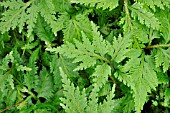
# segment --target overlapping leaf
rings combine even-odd
[[[149,29],[150,27],[154,29],[159,29],[160,25],[160,23],[156,17],[155,18],[154,14],[146,10],[143,6],[143,4],[136,3],[134,4],[130,7],[130,10],[133,12],[131,14],[133,18],[136,18],[137,17],[140,23],[146,25]]]
[[[92,7],[95,7],[96,5],[96,8],[103,8],[103,10],[110,8],[109,9],[111,10],[117,7],[118,5],[118,0],[91,0],[93,1],[87,0],[71,0],[71,3],[78,3],[82,4],[89,5]]]
[[[136,112],[139,113],[143,108],[143,106],[146,101],[147,94],[151,92],[151,89],[154,89],[155,91],[155,87],[158,85],[158,81],[156,73],[154,70],[154,62],[149,62],[154,60],[149,56],[146,56],[143,60],[142,56],[141,58],[135,58],[130,60],[124,67],[122,71],[126,73],[127,74],[120,75],[124,78],[122,79],[127,81],[125,82],[131,87],[134,92],[133,97],[134,95],[135,108]],[[122,74],[121,72],[120,74]]]
[[[75,42],[75,45],[71,43],[67,42],[66,44],[61,46],[56,49],[56,52],[58,52],[63,55],[68,57],[69,58],[74,58],[73,64],[74,63],[80,62],[80,65],[74,70],[80,70],[85,69],[89,67],[94,66],[96,64],[96,60],[99,59],[103,59],[105,58],[101,57],[105,55],[107,50],[106,47],[107,46],[102,46],[101,48],[97,48],[96,44],[100,45],[98,44],[106,45],[105,42],[97,31],[94,26],[95,26],[92,22],[93,35],[93,37],[94,39],[92,44],[83,32],[82,35],[83,39],[81,40],[84,42],[81,42],[77,40],[73,41]],[[98,40],[100,41],[97,41]]]
[[[155,59],[156,67],[163,66],[163,72],[165,72],[169,69],[170,65],[170,48],[166,50],[164,49],[161,48],[157,49],[157,54],[156,52]]]

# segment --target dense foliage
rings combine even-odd
[[[160,113],[167,113],[170,108],[170,85],[169,87],[170,62],[170,0],[28,0],[1,0],[0,5],[0,112],[13,113],[104,113]]]

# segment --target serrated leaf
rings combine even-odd
[[[115,89],[115,85],[113,85],[112,89],[108,95],[107,94],[106,100],[104,100],[103,104],[99,104],[98,113],[104,113],[102,112],[111,113],[113,109],[118,103],[114,100],[113,101],[113,97],[116,95],[114,95]]]
[[[112,60],[116,61],[118,63],[122,61],[126,56],[124,55],[129,51],[128,47],[129,47],[131,43],[130,44],[131,40],[129,37],[129,36],[122,37],[120,34],[117,40],[115,36],[113,39],[112,45],[108,44],[107,43],[108,49],[108,53],[112,58]]]
[[[37,22],[38,14],[38,9],[36,5],[34,4],[32,4],[31,7],[30,6],[27,10],[28,15],[27,13],[27,21],[26,22],[28,31],[26,32],[28,32],[27,37],[30,37],[33,31],[33,29],[35,26],[36,20]]]
[[[165,100],[164,99],[165,105],[165,106],[169,106],[170,104],[170,88],[166,88],[165,92],[165,96],[164,98]]]
[[[97,31],[94,24],[92,22],[92,28],[94,33],[93,36],[93,42],[92,44],[83,32],[82,35],[82,41],[84,42],[81,42],[75,39],[75,41],[74,39],[75,45],[71,43],[67,42],[66,43],[66,44],[59,47],[55,50],[58,54],[58,52],[63,55],[68,57],[69,58],[74,58],[73,63],[77,63],[80,62],[80,65],[76,68],[73,70],[82,70],[95,65],[97,59],[106,59],[101,57],[106,54],[107,49],[104,47],[106,47],[105,42]],[[101,48],[101,51],[99,47],[98,49],[96,45],[100,45],[101,44],[105,46]],[[103,42],[100,42],[101,41]]]
[[[38,94],[37,98],[38,97],[42,97],[46,99],[47,99],[53,95],[53,85],[52,76],[50,76],[50,75],[47,71],[45,67],[44,66],[40,72],[40,75],[36,84],[38,85],[36,87],[35,85],[35,90]]]
[[[113,0],[115,1],[109,0],[91,0],[93,1],[85,0],[71,0],[71,3],[78,3],[82,4],[89,5],[92,7],[96,6],[97,9],[102,8],[104,10],[109,8],[109,10],[111,10],[117,7],[118,5],[118,0]]]
[[[98,65],[95,69],[95,71],[92,75],[93,78],[94,76],[93,81],[99,89],[102,88],[103,85],[106,84],[107,80],[108,80],[108,76],[112,75],[111,74],[111,68],[112,67],[108,66],[106,63],[102,65]]]
[[[17,71],[25,71],[23,70],[27,71],[31,71],[32,69],[28,67],[22,65],[18,65],[17,67],[16,65]]]
[[[130,10],[133,12],[131,14],[133,18],[136,18],[137,17],[140,23],[146,25],[149,29],[150,27],[154,29],[159,29],[160,25],[160,23],[156,17],[155,18],[154,14],[146,10],[143,6],[143,4],[136,3],[134,4],[130,7]]]
[[[3,17],[1,18],[0,29],[2,32],[3,34],[5,31],[9,31],[11,29],[9,28],[15,29],[18,25],[19,27],[19,31],[21,32],[23,28],[25,21],[26,23],[27,17],[25,10],[32,2],[31,1],[26,3],[21,2],[23,3],[20,2],[22,1],[10,1],[12,5],[14,2],[14,4],[18,4],[18,6],[10,5],[7,7],[11,7],[10,9],[3,13]],[[22,3],[22,7],[21,5]]]
[[[42,17],[38,16],[37,23],[36,22],[36,27],[35,31],[38,36],[40,39],[40,40],[45,41],[46,44],[51,44],[52,42],[55,38],[51,32],[52,32],[50,26],[47,24],[46,23],[43,19]]]
[[[155,59],[156,67],[163,66],[163,72],[165,72],[169,69],[170,65],[170,61],[169,63],[170,57],[170,49],[165,50],[165,49],[160,48],[158,49],[157,50],[157,54],[156,52]]]
[[[84,31],[82,32],[86,33],[87,37],[90,39],[92,36],[92,32],[90,31],[92,31],[90,22],[88,18],[87,19],[87,15],[79,14],[79,15],[74,16],[76,17],[72,17],[72,19],[69,19],[68,16],[64,19],[68,19],[69,20],[65,20],[63,32],[64,34],[64,41],[73,42],[73,39],[79,39],[77,40],[81,41],[81,32]]]
[[[87,105],[87,103],[85,89],[81,92],[80,93],[78,86],[76,89],[69,79],[67,79],[67,74],[66,76],[62,70],[62,68],[60,68],[60,73],[62,77],[62,81],[64,89],[64,96],[65,96],[64,98],[60,98],[60,99],[62,102],[62,104],[60,104],[65,110],[68,113],[73,113],[71,112],[77,113],[82,112],[80,113],[85,113],[84,110]]]
[[[143,106],[146,101],[147,93],[152,91],[150,90],[152,89],[156,90],[155,89],[158,84],[158,81],[156,73],[153,69],[155,68],[153,67],[152,66],[152,62],[148,62],[148,59],[152,58],[150,56],[146,56],[145,58],[145,62],[142,58],[131,59],[130,62],[132,61],[133,65],[130,66],[132,67],[128,67],[126,64],[123,70],[128,74],[126,74],[123,76],[121,76],[125,78],[127,84],[131,87],[134,92],[133,97],[134,95],[135,108],[136,112],[139,113],[143,108]],[[137,63],[133,63],[134,60]],[[129,69],[126,69],[127,68]]]
[[[55,14],[56,14],[54,5],[52,0],[41,0],[38,4],[38,10],[39,10],[42,17],[44,17],[44,19],[51,27],[54,34],[57,35],[56,32],[57,32],[56,27],[57,26]]]

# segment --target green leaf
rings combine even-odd
[[[56,32],[57,32],[56,27],[57,26],[55,14],[56,14],[54,5],[52,0],[47,0],[49,1],[45,0],[41,0],[38,4],[38,10],[39,10],[42,17],[44,17],[44,19],[51,27],[54,34],[57,35]]]
[[[143,4],[136,3],[134,4],[130,7],[131,12],[132,11],[131,15],[134,19],[135,18],[137,17],[140,23],[145,25],[149,28],[152,27],[150,28],[157,29],[158,30],[160,26],[159,23],[160,25],[160,23],[153,13],[150,12],[146,10],[143,6]]]
[[[165,50],[165,49],[160,48],[158,49],[157,50],[157,54],[156,52],[155,59],[156,67],[163,66],[163,72],[165,72],[169,69],[170,65],[170,61],[169,63],[170,57],[170,49]]]
[[[3,4],[4,2],[1,4],[3,5],[7,6],[5,7],[10,7],[7,11],[3,13],[3,17],[1,19],[0,26],[0,30],[3,34],[5,31],[9,31],[11,27],[13,29],[15,29],[18,25],[19,27],[19,31],[21,32],[23,28],[24,24],[25,23],[27,19],[27,15],[25,11],[25,10],[32,2],[30,1],[26,3],[21,2],[21,0],[17,1],[19,2],[14,1],[10,1],[11,3],[10,2],[8,6],[5,5],[7,3]],[[11,4],[16,4],[14,5],[9,5]]]
[[[129,51],[128,47],[130,46],[131,42],[130,36],[128,36],[122,37],[120,34],[117,40],[115,36],[113,39],[112,45],[108,44],[107,43],[108,49],[108,53],[112,58],[112,60],[116,61],[118,63],[122,61],[126,56],[124,55]]]
[[[52,76],[50,76],[50,75],[47,71],[45,67],[44,66],[40,72],[40,76],[38,77],[38,81],[36,81],[37,83],[36,84],[38,85],[35,86],[35,90],[38,94],[37,98],[38,97],[42,97],[46,99],[47,99],[53,95],[53,85]]]
[[[73,83],[71,83],[71,82],[67,77],[62,70],[62,68],[60,68],[60,73],[62,77],[62,81],[64,89],[64,93],[63,91],[65,97],[64,98],[60,98],[60,99],[62,102],[60,105],[64,108],[67,113],[85,113],[85,112],[84,108],[85,109],[87,105],[87,101],[86,96],[85,89],[81,92],[79,91],[79,87],[75,88]]]
[[[143,60],[143,58],[135,58],[128,61],[130,62],[126,64],[122,71],[124,72],[124,75],[120,75],[124,78],[122,79],[127,81],[125,82],[131,87],[134,92],[133,97],[134,95],[135,108],[136,112],[139,113],[143,108],[143,106],[146,101],[147,93],[150,93],[152,88],[153,89],[155,90],[155,89],[158,84],[158,81],[156,73],[153,69],[154,69],[153,64],[150,64],[154,62],[150,62],[148,61],[152,59],[151,58],[150,56],[146,56]]]
[[[115,85],[113,85],[112,89],[108,95],[107,94],[106,101],[105,99],[102,105],[101,103],[99,104],[98,113],[108,112],[106,113],[111,113],[111,112],[117,104],[115,101],[114,99],[113,101],[113,99],[115,95],[114,96],[115,89]]]
[[[95,69],[95,71],[92,75],[93,78],[94,76],[93,81],[95,84],[99,89],[103,87],[106,83],[108,79],[109,78],[107,77],[111,75],[111,68],[112,67],[108,66],[109,65],[105,63],[102,65],[98,65]]]
[[[97,9],[102,8],[104,10],[109,8],[109,10],[111,10],[117,7],[118,5],[118,0],[113,0],[115,1],[109,0],[92,0],[94,1],[86,0],[71,0],[71,3],[78,3],[86,5],[90,5],[91,7],[95,7],[95,5]]]
[[[80,42],[81,38],[81,32],[84,31],[82,32],[86,33],[87,37],[90,39],[92,36],[92,32],[90,31],[92,31],[90,22],[87,16],[88,15],[82,14],[72,15],[74,17],[68,16],[68,14],[64,16],[67,18],[63,19],[66,21],[64,22],[60,20],[60,17],[59,19],[60,25],[61,23],[61,21],[64,25],[64,30],[63,28],[64,38],[65,43],[66,41],[73,42],[73,39],[78,39]],[[62,15],[61,17],[63,18]],[[62,25],[61,28],[63,27]],[[69,19],[70,18],[72,19]]]
[[[93,36],[93,40],[94,38],[92,45],[91,43],[84,33],[82,33],[83,41],[84,42],[81,42],[77,40],[73,41],[75,42],[75,45],[71,43],[67,42],[65,43],[67,44],[60,46],[62,47],[58,47],[55,51],[58,53],[63,54],[63,55],[68,57],[69,58],[74,58],[73,64],[74,63],[76,63],[81,62],[79,66],[78,65],[76,69],[75,67],[75,71],[78,70],[82,70],[95,65],[96,64],[96,60],[99,59],[104,60],[108,60],[102,57],[106,52],[107,50],[106,48],[102,47],[100,51],[100,49],[96,47],[96,43],[97,45],[101,44],[105,45],[105,41],[101,38],[103,37],[98,37],[99,35],[99,33],[97,33],[97,29],[94,27],[92,27],[94,33]],[[92,22],[92,26],[96,26],[93,24]],[[105,49],[105,51],[103,50]],[[103,42],[100,42],[101,41]]]
[[[36,21],[37,23],[38,13],[39,12],[37,6],[38,5],[32,4],[31,7],[30,6],[27,10],[27,14],[26,18],[27,16],[27,21],[26,22],[28,31],[26,32],[28,32],[27,37],[30,37],[33,31],[33,29],[35,26]]]
[[[25,71],[23,70],[27,71],[31,71],[32,69],[28,67],[22,65],[17,65],[16,67],[18,72],[19,71]]]
[[[36,27],[35,31],[38,36],[40,40],[45,41],[46,44],[51,44],[52,42],[55,38],[53,35],[52,33],[51,35],[51,29],[46,23],[43,19],[42,17],[38,16],[37,23],[36,22]]]
[[[166,88],[165,92],[165,96],[164,98],[165,100],[164,99],[165,106],[169,106],[170,104],[170,88]]]

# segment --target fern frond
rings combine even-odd
[[[161,34],[163,37],[165,41],[165,43],[168,43],[170,40],[169,36],[170,38],[170,12],[169,14],[170,11],[167,7],[165,10],[161,10],[157,12],[156,11],[156,16],[159,20],[161,23],[160,31],[163,32]]]
[[[113,85],[112,89],[108,95],[107,96],[105,101],[104,99],[104,101],[101,105],[101,102],[98,107],[98,113],[102,113],[106,112],[107,113],[111,113],[112,111],[118,103],[114,101],[116,100],[113,99],[115,95],[114,96],[115,89],[115,85]]]
[[[70,20],[70,19],[65,21],[65,26],[63,30],[64,36],[64,41],[67,42],[65,41],[73,42],[73,40],[74,38],[80,40],[81,40],[81,33],[82,31],[87,34],[87,37],[90,38],[92,37],[92,32],[90,31],[92,31],[90,22],[87,16],[88,15],[81,14],[79,14],[77,15]],[[68,19],[68,15],[67,18],[65,19]]]
[[[38,5],[38,10],[39,10],[42,17],[44,17],[44,20],[51,26],[52,30],[53,31],[56,36],[57,34],[56,35],[57,30],[56,32],[56,26],[58,26],[56,22],[56,20],[55,13],[56,15],[55,8],[53,2],[53,0],[42,0],[38,3],[37,7]]]
[[[73,83],[69,80],[62,70],[62,68],[60,68],[60,74],[61,72],[62,79],[64,90],[64,98],[61,98],[62,103],[60,105],[64,108],[67,113],[88,113],[102,113],[107,111],[107,113],[111,113],[111,112],[114,108],[116,106],[116,102],[117,101],[113,100],[115,88],[115,85],[113,85],[112,89],[107,96],[103,103],[98,104],[98,84],[96,84],[96,81],[93,85],[94,87],[91,92],[89,97],[86,96],[85,89],[82,89],[84,90],[80,92],[78,87],[75,88]],[[102,74],[104,75],[103,71]],[[98,69],[100,68],[96,68]],[[98,71],[100,70],[96,70]],[[97,73],[99,72],[95,72]],[[96,78],[98,78],[97,76]]]
[[[36,48],[35,52],[34,50],[29,59],[29,62],[27,66],[32,69],[31,71],[27,71],[26,76],[24,76],[24,83],[28,88],[30,91],[32,87],[33,88],[35,85],[34,86],[34,81],[37,81],[38,79],[38,77],[34,75],[38,74],[37,73],[37,69],[38,69],[36,65],[37,59],[39,58],[39,54],[40,48],[41,47]]]
[[[21,0],[8,0],[10,1],[6,1],[0,2],[0,5],[6,7],[4,8],[8,8],[13,10],[21,8],[24,4],[25,3]]]
[[[60,105],[64,108],[67,113],[85,113],[85,109],[87,105],[87,101],[86,96],[85,89],[81,92],[79,91],[79,87],[75,88],[73,83],[71,83],[71,82],[67,77],[62,70],[62,68],[60,68],[60,73],[62,77],[62,81],[64,89],[64,93],[63,91],[65,98],[63,98],[59,99],[63,102]]]
[[[137,17],[140,23],[146,25],[149,29],[150,27],[154,29],[159,29],[160,25],[160,23],[153,13],[150,12],[146,10],[143,6],[143,4],[136,3],[134,4],[130,7],[129,7],[132,12],[131,15],[134,19],[135,18]]]
[[[116,61],[118,63],[122,61],[126,56],[124,55],[130,50],[128,48],[131,44],[132,39],[131,41],[130,36],[130,34],[128,37],[128,35],[124,37],[123,38],[120,34],[117,40],[115,36],[113,39],[112,44],[113,45],[107,44],[108,48],[108,53],[111,57],[112,55],[112,62],[113,60]]]
[[[164,8],[165,6],[169,8],[170,7],[170,3],[169,0],[134,0],[140,3],[144,3],[148,5],[148,7],[149,5],[151,9],[152,8],[155,12],[155,6],[159,7],[164,10]]]
[[[140,57],[142,58],[132,59],[129,61],[132,63],[127,63],[124,68],[124,72],[128,74],[123,75],[126,76],[122,79],[126,78],[125,79],[127,83],[129,87],[130,86],[134,92],[134,97],[135,105],[135,109],[137,113],[141,113],[140,112],[143,108],[143,106],[146,101],[147,93],[150,93],[152,88],[153,89],[155,90],[155,88],[158,84],[158,81],[156,73],[153,69],[154,64],[150,64],[154,62],[149,62],[150,59],[151,61],[151,57],[149,56],[144,57],[146,58]],[[135,63],[132,61],[133,59],[135,62]]]
[[[26,32],[28,32],[27,37],[30,37],[32,32],[33,32],[33,28],[35,27],[35,24],[37,20],[38,16],[38,11],[39,13],[37,6],[38,5],[32,4],[31,7],[27,8],[27,14],[26,18],[27,16],[27,21],[26,22],[28,31]]]
[[[159,48],[158,47],[157,52],[155,56],[155,59],[156,67],[163,66],[163,72],[165,72],[169,69],[170,65],[170,48],[166,50],[161,48]]]
[[[37,98],[38,97],[42,97],[46,99],[47,99],[53,95],[53,87],[52,76],[50,76],[50,75],[47,71],[45,67],[44,66],[40,72],[40,75],[38,80],[36,84],[38,85],[35,86],[35,90],[38,94]]]
[[[25,3],[20,0],[16,1],[0,2],[0,6],[1,5],[5,7],[9,7],[9,9],[5,12],[3,13],[3,17],[1,18],[0,29],[2,32],[3,33],[10,30],[10,28],[15,29],[18,25],[19,29],[19,31],[20,33],[23,29],[24,24],[25,25],[26,22],[27,26],[28,32],[27,36],[29,37],[30,36],[32,32],[34,27],[37,20],[38,14],[40,13],[43,18],[44,16],[45,21],[51,26],[52,30],[56,36],[57,29],[56,31],[56,29],[57,23],[56,25],[55,8],[52,0],[44,1],[46,0],[40,0],[42,1],[37,4],[34,0]]]
[[[95,7],[95,5],[97,9],[102,8],[104,10],[109,8],[109,10],[111,10],[115,8],[119,5],[118,2],[118,0],[112,0],[114,1],[110,0],[92,0],[94,1],[86,0],[71,0],[71,3],[78,3],[86,5],[90,5],[91,7]]]
[[[108,80],[108,76],[112,75],[111,74],[111,68],[108,64],[104,63],[103,65],[98,65],[95,69],[95,71],[92,75],[93,78],[94,76],[93,81],[99,89],[102,88],[103,85],[106,84],[107,80]]]
[[[59,56],[61,57],[57,57],[55,54],[52,58],[52,62],[51,60],[50,65],[51,69],[50,67],[50,72],[53,73],[54,79],[54,83],[56,88],[60,88],[62,86],[61,77],[60,75],[59,77],[60,70],[59,72],[59,67],[60,67],[62,68],[64,73],[67,74],[68,78],[72,81],[75,81],[75,77],[76,78],[79,76],[77,71],[73,71],[77,66],[77,64],[73,64],[72,61],[73,61],[72,59],[68,59],[61,55]]]
[[[164,98],[165,100],[164,99],[165,106],[169,106],[170,104],[170,88],[166,88],[165,92],[165,96]]]
[[[50,33],[52,32],[50,27],[44,20],[41,16],[38,16],[36,25],[35,30],[35,31],[39,38],[43,41],[45,41],[45,44],[51,44],[54,39],[55,39],[54,35]]]
[[[68,25],[66,23],[69,21],[70,17],[71,16],[67,13],[60,13],[59,17],[58,17],[57,21],[56,21],[58,26],[56,26],[56,30],[59,31],[65,28],[66,28],[65,24]]]
[[[74,70],[80,70],[85,69],[89,67],[94,66],[96,64],[96,60],[99,59],[104,60],[108,63],[109,61],[105,58],[103,57],[107,50],[105,47],[107,46],[102,47],[100,51],[100,48],[97,48],[96,44],[100,44],[105,45],[105,41],[101,38],[103,37],[99,37],[98,38],[99,34],[96,30],[98,30],[94,28],[96,27],[92,27],[94,33],[93,36],[94,39],[92,45],[91,43],[84,33],[82,33],[83,38],[83,42],[79,42],[78,40],[73,41],[75,42],[75,45],[71,43],[67,42],[65,43],[67,44],[60,46],[62,47],[58,47],[55,51],[61,53],[59,54],[63,54],[63,55],[68,57],[69,58],[74,58],[73,64],[74,63],[81,62],[79,66],[76,66],[78,67]],[[92,22],[92,26],[96,26],[93,24]],[[100,41],[97,41],[98,40]],[[101,41],[103,42],[100,42]]]
[[[7,3],[2,2],[3,4],[0,5],[4,5],[6,6],[4,7],[10,7],[7,11],[2,14],[4,16],[1,18],[0,27],[0,32],[1,30],[3,34],[5,31],[9,31],[11,27],[13,29],[15,29],[18,25],[19,27],[19,31],[22,31],[24,23],[24,21],[25,23],[27,19],[27,15],[25,11],[25,9],[33,2],[31,1],[30,1],[26,3],[24,3],[20,0],[18,2],[14,1],[9,1],[12,2],[8,4],[10,5],[7,6],[5,4]],[[16,4],[15,6],[9,4]]]

